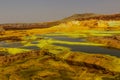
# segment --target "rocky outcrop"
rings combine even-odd
[[[0,26],[0,35],[3,35],[5,31],[6,30],[2,27],[4,26]]]
[[[112,36],[108,37],[92,37],[88,38],[88,40],[93,42],[98,43],[105,44],[107,46],[105,47],[110,47],[120,49],[120,36]]]
[[[0,32],[1,32],[5,31],[3,27],[1,25],[0,27]]]
[[[86,79],[93,80],[102,80],[103,77],[111,77],[113,78],[119,75],[120,71],[119,67],[120,65],[120,59],[118,59],[118,58],[105,55],[103,55],[97,54],[99,55],[93,54],[89,54],[77,52],[73,52],[63,53],[58,54],[50,53],[46,50],[43,50],[39,51],[32,51],[24,53],[14,55],[0,56],[0,72],[1,74],[0,79],[5,80],[9,79],[14,80],[12,79],[25,80],[36,80],[34,79],[49,80],[59,79],[66,80],[88,80]]]
[[[22,53],[14,55],[12,55],[0,56],[0,66],[7,66],[14,62],[18,60],[22,60],[27,59],[34,58],[40,55],[41,54],[45,54],[45,52],[43,51],[29,51],[31,52]]]

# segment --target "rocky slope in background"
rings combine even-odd
[[[81,20],[79,21],[84,20],[88,20],[92,19],[101,20],[120,20],[120,14],[114,14],[110,15],[101,15],[97,16],[99,15],[95,16],[91,16],[86,18],[79,18],[75,20]]]
[[[58,24],[60,25],[53,26],[49,28],[40,29],[36,29],[22,30],[12,30],[4,31],[4,30],[0,32],[0,41],[6,40],[11,38],[13,40],[20,40],[23,38],[21,37],[34,35],[38,34],[53,33],[57,32],[58,33],[64,32],[67,33],[72,33],[81,34],[85,35],[82,37],[87,36],[87,37],[98,36],[103,36],[101,35],[105,36],[104,35],[112,36],[115,34],[111,34],[114,33],[119,34],[120,32],[120,22],[118,19],[117,21],[111,20],[113,21],[109,20],[111,21],[97,20],[93,20],[94,19],[90,20],[76,21],[69,21],[64,23]],[[110,33],[110,31],[114,31],[112,32]]]
[[[50,22],[36,23],[17,23],[13,24],[15,23],[11,24],[13,23],[9,24],[0,24],[0,26],[4,28],[6,30],[23,30],[27,29],[40,28],[47,28],[58,25],[62,23],[64,23],[69,21],[78,20],[76,21],[88,20],[92,19],[97,20],[120,20],[120,14],[107,15],[103,15],[91,13],[86,13],[84,14],[75,14],[69,17],[65,18],[61,20]]]
[[[81,19],[85,19],[91,17],[100,16],[100,14],[89,13],[85,13],[83,14],[73,14],[72,16],[62,19],[61,21],[65,22],[70,21]]]
[[[119,31],[120,29],[120,21],[119,20],[117,21],[109,21],[99,20],[95,20],[91,19],[91,20],[77,21],[71,21],[64,23],[60,24],[56,26],[50,27],[52,28],[43,29],[46,33],[48,29],[48,32],[53,32],[51,31],[56,32],[78,32],[79,34],[83,32],[90,33],[88,32],[93,31],[93,34],[95,30],[97,34],[98,31],[98,34],[100,30],[102,35],[102,31]]]

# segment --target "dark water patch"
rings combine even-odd
[[[36,41],[32,41],[31,44],[38,44],[40,42]]]
[[[20,47],[23,49],[35,50],[40,50],[40,48],[36,46],[26,46],[24,47]]]
[[[11,48],[15,48],[23,46],[24,45],[19,42],[0,42],[0,47],[6,47],[6,48],[10,47]]]
[[[51,38],[57,40],[69,41],[74,42],[86,42],[86,39],[84,38],[74,38],[63,36],[44,36],[47,38]]]
[[[120,57],[120,50],[118,49],[113,49],[104,47],[96,46],[92,46],[80,45],[76,45],[62,44],[57,43],[56,45],[55,43],[55,45],[67,47],[69,48],[73,51],[77,51],[91,53],[102,54],[106,54],[114,56]],[[45,37],[54,39],[59,40],[65,41],[78,42],[87,42],[86,38],[81,38],[83,37],[79,38],[72,38],[64,36],[45,36]]]
[[[116,49],[111,49],[103,47],[95,46],[91,46],[79,45],[75,45],[61,44],[54,44],[54,45],[67,47],[71,49],[73,51],[77,51],[91,53],[102,54],[106,54],[114,56],[120,57],[120,50]]]
[[[3,41],[0,41],[0,45],[5,44],[7,42]]]

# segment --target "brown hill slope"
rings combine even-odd
[[[27,29],[40,28],[48,28],[52,26],[57,25],[60,23],[55,21],[54,22],[50,22],[38,23],[19,23],[5,24],[1,24],[0,26],[1,26],[6,30],[23,30]]]
[[[96,14],[92,13],[86,13],[84,14],[75,14],[69,17],[65,18],[61,20],[50,22],[36,23],[20,23],[6,24],[0,24],[0,26],[1,26],[6,30],[23,30],[27,29],[40,28],[47,28],[58,25],[62,23],[64,23],[70,21],[76,20],[80,21],[85,20],[95,19],[100,20],[120,20],[120,14],[105,15]]]
[[[60,21],[70,21],[80,19],[85,19],[91,17],[101,16],[100,15],[100,14],[89,13],[85,13],[83,14],[74,14],[71,16],[63,19]]]
[[[85,18],[79,18],[75,20],[81,20],[79,21],[84,20],[96,19],[99,20],[120,20],[120,14],[113,14],[111,15],[102,15],[96,16],[92,16]]]

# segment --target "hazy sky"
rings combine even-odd
[[[80,13],[99,13],[108,14],[119,13],[120,11],[120,0],[0,0],[0,23],[4,23],[19,22],[36,22],[51,21],[61,19],[65,17],[69,16],[73,14]]]

